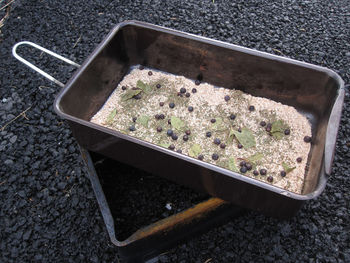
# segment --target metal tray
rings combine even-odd
[[[243,207],[261,212],[267,215],[286,218],[294,215],[305,200],[312,199],[320,195],[326,184],[327,177],[331,172],[331,167],[344,97],[344,84],[342,79],[334,72],[326,68],[206,38],[137,21],[126,21],[114,27],[111,31],[79,68],[65,86],[43,71],[39,72],[64,88],[59,93],[54,103],[55,111],[67,120],[77,141],[85,148],[193,188],[205,192]],[[257,180],[158,146],[89,122],[90,118],[100,109],[117,85],[132,66],[138,64],[194,79],[200,79],[213,85],[237,89],[255,96],[265,97],[294,107],[309,118],[312,124],[312,146],[308,161],[308,170],[302,194],[296,194]],[[14,47],[13,54],[24,63],[30,64],[16,54],[16,49],[23,41]],[[41,50],[60,58],[57,54],[39,47]],[[64,60],[74,66],[74,61]],[[35,45],[26,41],[25,44]]]

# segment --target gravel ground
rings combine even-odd
[[[1,29],[0,60],[0,127],[24,111],[28,110],[0,132],[0,262],[118,262],[116,250],[109,241],[91,186],[82,167],[77,146],[65,122],[54,114],[52,105],[58,88],[26,68],[11,56],[11,47],[19,40],[29,40],[40,44],[81,63],[116,23],[128,19],[137,19],[285,56],[332,68],[342,76],[347,84],[350,79],[350,1],[344,1],[260,1],[214,1],[209,0],[173,1],[105,1],[33,1],[16,0],[12,4],[9,16]],[[350,173],[348,169],[350,165],[350,97],[347,93],[337,144],[334,168],[325,191],[318,199],[308,202],[295,218],[282,222],[252,212],[175,248],[159,258],[161,262],[265,262],[350,262]],[[40,65],[64,82],[71,76],[73,69],[65,66],[36,52],[23,48],[22,53],[40,60]]]

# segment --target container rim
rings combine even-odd
[[[335,101],[344,101],[344,83],[341,77],[334,71],[324,67],[315,65],[309,63],[256,50],[221,41],[200,36],[144,22],[133,20],[126,20],[116,25],[86,59],[56,96],[54,103],[54,109],[57,114],[65,119],[111,135],[119,138],[124,139],[184,160],[211,170],[239,180],[265,189],[296,200],[308,200],[316,198],[322,193],[325,188],[327,180],[325,169],[325,159],[322,160],[323,164],[321,169],[318,183],[316,189],[312,192],[304,195],[291,192],[283,189],[228,170],[215,165],[204,162],[159,146],[110,129],[79,118],[77,118],[62,111],[60,106],[61,100],[74,83],[87,68],[90,64],[97,56],[101,50],[108,45],[108,44],[119,30],[124,27],[130,25],[154,30],[182,37],[217,46],[268,59],[287,63],[315,70],[326,73],[329,77],[334,79],[338,85],[338,94]],[[333,147],[331,155],[335,151]],[[332,115],[334,115],[332,110]]]

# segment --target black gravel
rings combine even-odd
[[[342,0],[336,1],[227,1],[214,0],[166,1],[160,0],[136,1],[53,1],[15,0],[3,27],[0,42],[0,123],[1,127],[27,109],[26,113],[7,126],[0,134],[0,262],[118,262],[116,250],[109,240],[92,190],[83,168],[76,143],[66,123],[54,113],[52,105],[59,88],[22,65],[11,56],[11,47],[20,40],[30,40],[55,51],[79,63],[83,61],[116,23],[129,19],[137,19],[180,30],[332,68],[348,83],[350,75],[350,2]],[[350,198],[349,194],[350,184],[350,119],[349,96],[347,92],[336,149],[334,168],[324,192],[318,199],[306,203],[295,218],[282,222],[252,212],[178,246],[159,257],[161,262],[350,262]],[[75,70],[30,48],[22,47],[20,52],[65,83]],[[0,15],[6,14],[3,9]]]

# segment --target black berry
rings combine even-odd
[[[272,128],[272,124],[270,123],[269,122],[266,126],[266,128],[265,128],[267,132],[270,132]]]
[[[268,182],[272,183],[273,181],[273,177],[272,176],[268,176],[267,179]]]
[[[122,90],[126,90],[128,88],[126,86],[122,86]]]
[[[185,131],[186,135],[190,135],[191,133],[191,131],[189,130],[187,130]]]
[[[254,170],[253,173],[254,176],[258,176],[259,174],[260,173],[256,170]]]
[[[153,74],[152,71],[149,71],[148,74],[150,76]]]
[[[221,143],[220,146],[221,149],[225,149],[226,145],[227,144]]]
[[[246,166],[247,170],[251,171],[250,170],[252,169],[252,165],[249,163],[247,163]]]
[[[133,125],[129,127],[129,131],[135,131],[136,129],[134,125]]]
[[[215,123],[216,121],[216,119],[211,119],[211,123]]]
[[[219,145],[221,143],[220,139],[216,138],[215,138],[213,142],[215,143],[213,144]]]
[[[266,122],[265,121],[261,121],[260,124],[262,127],[266,126]]]
[[[137,100],[138,100],[142,98],[140,94],[138,94],[132,97]]]
[[[235,114],[231,114],[230,117],[231,120],[233,120],[237,117],[236,116]]]
[[[157,132],[161,132],[162,131],[162,127],[157,127]]]
[[[141,70],[145,69],[144,68],[144,66],[140,65],[139,68]]]
[[[245,161],[241,161],[240,164],[241,167],[246,166],[246,162]]]
[[[174,150],[175,148],[176,147],[172,144],[168,147],[170,150]]]
[[[242,173],[246,173],[247,172],[247,168],[244,166],[243,165],[240,169],[241,174]]]
[[[180,93],[186,93],[186,88],[181,88],[180,91]]]
[[[170,128],[168,131],[167,129],[167,134],[168,136],[172,136],[173,134],[173,132]]]
[[[302,161],[302,157],[299,157],[295,160],[299,163],[303,162]]]
[[[263,176],[267,174],[267,170],[265,169],[260,169],[260,175],[264,175]]]
[[[201,81],[200,83],[200,80],[196,80],[195,83],[195,85],[200,85]]]
[[[132,120],[134,122],[136,122],[137,118],[138,117],[133,117]]]
[[[309,143],[313,140],[312,139],[310,136],[305,136],[304,138],[304,142]]]
[[[209,132],[206,132],[206,137],[211,137],[211,132],[207,131]]]
[[[172,101],[170,104],[169,102],[169,107],[172,108],[176,107],[175,106],[175,105]]]
[[[189,138],[188,135],[184,135],[183,138],[184,141],[188,141]]]
[[[171,137],[173,140],[177,140],[178,138],[178,136],[177,135],[173,133],[171,136]]]
[[[191,112],[195,109],[191,106],[189,106],[188,109],[189,112]]]
[[[199,160],[203,160],[204,158],[204,157],[201,153],[198,157]]]
[[[168,124],[171,125],[171,119],[168,119]]]
[[[238,145],[237,145],[239,149],[243,148],[243,145],[239,143]]]
[[[230,100],[230,96],[226,95],[224,98],[224,99],[226,102]]]
[[[187,98],[190,97],[190,93],[188,91],[185,95]]]
[[[249,105],[249,111],[251,111],[251,112],[255,110],[255,107],[251,105],[250,107]]]
[[[286,176],[286,172],[285,171],[281,171],[280,174],[283,178],[284,177]]]
[[[161,107],[164,106],[164,102],[160,102],[159,104]]]
[[[183,150],[179,149],[178,148],[177,153],[182,153],[182,151]]]
[[[192,90],[192,93],[196,93],[197,91],[196,87],[195,89],[194,87]]]
[[[284,134],[286,135],[290,135],[290,129],[285,129]]]
[[[213,161],[214,160],[218,160],[219,158],[218,154],[214,153],[212,156]]]
[[[161,87],[160,83],[159,85],[158,83],[156,86],[157,89],[160,89]]]

